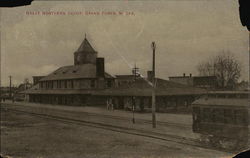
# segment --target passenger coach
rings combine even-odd
[[[249,104],[249,92],[222,91],[216,92],[210,92],[205,96],[197,100],[192,104],[193,114],[193,132],[201,134],[201,141],[206,142],[216,147],[232,150],[241,150],[247,148],[249,145],[250,140],[249,139],[249,126],[250,120],[249,113],[250,115]]]

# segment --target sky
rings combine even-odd
[[[23,82],[25,78],[29,78],[32,82],[32,76],[43,75],[47,75],[62,66],[69,65],[73,65],[73,54],[80,45],[85,35],[93,47],[98,53],[98,57],[105,57],[105,70],[112,75],[131,74],[131,68],[135,65],[140,68],[140,72],[145,76],[147,71],[152,69],[152,53],[151,44],[154,40],[156,44],[156,76],[167,80],[169,76],[179,76],[184,73],[189,74],[198,75],[197,64],[202,61],[206,60],[222,52],[231,52],[234,56],[242,65],[242,73],[241,80],[249,80],[249,74],[248,31],[240,24],[238,9],[238,1],[234,0],[198,0],[162,1],[157,1],[91,1],[77,1],[73,2],[65,1],[38,1],[32,2],[31,6],[12,8],[1,8],[1,83],[4,87],[9,84],[9,75],[11,75],[13,84],[17,85]],[[63,12],[67,14],[64,15],[43,15],[42,12]],[[87,15],[83,14],[73,15],[67,13],[86,12],[99,13],[99,15]],[[107,12],[121,12],[124,14],[118,15],[107,15]],[[41,13],[37,15],[26,14],[37,12]],[[128,15],[125,13],[133,13]]]

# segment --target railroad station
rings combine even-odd
[[[57,69],[46,76],[33,76],[34,86],[24,92],[28,96],[27,98],[29,102],[70,105],[106,106],[107,100],[111,100],[111,101],[116,109],[131,109],[133,102],[135,103],[135,109],[140,111],[149,110],[151,109],[152,87],[150,83],[152,80],[152,71],[148,71],[147,77],[142,77],[138,72],[134,72],[128,75],[111,75],[105,71],[105,62],[104,58],[98,57],[98,52],[95,51],[86,37],[74,53],[74,65],[64,66]],[[187,85],[181,84],[160,78],[156,78],[156,111],[191,111],[191,103],[201,95],[205,93],[205,90]]]

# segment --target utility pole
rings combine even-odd
[[[11,90],[12,80],[12,76],[9,76],[10,81],[9,86],[9,96],[11,99]]]
[[[132,99],[132,106],[133,116],[132,121],[134,125],[135,121],[134,114],[136,101],[135,100],[135,96],[133,96]],[[139,69],[139,68],[136,67],[136,63],[135,66],[132,70],[133,76],[134,74],[134,80],[136,85],[136,82],[137,76],[139,72],[138,73]]]
[[[156,87],[155,82],[155,52],[156,46],[155,42],[152,42],[151,46],[153,51],[153,55],[152,70],[152,85],[153,83],[152,92],[152,109],[151,107],[152,111],[152,127],[155,128],[156,128],[156,116],[155,111],[156,107],[155,102],[156,102],[155,97],[155,85]]]

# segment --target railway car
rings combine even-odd
[[[210,92],[206,95],[197,100],[192,103],[193,125],[193,132],[201,134],[201,141],[210,145],[214,147],[221,148],[232,151],[236,151],[244,149],[249,147],[249,138],[250,134],[249,129],[250,119],[249,96],[249,92],[239,92],[231,91],[233,92],[224,91],[216,92]]]

